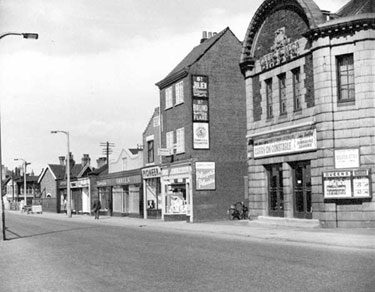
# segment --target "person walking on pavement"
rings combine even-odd
[[[100,200],[95,200],[93,204],[93,211],[95,216],[94,219],[98,219],[99,221],[99,214],[101,207],[101,205]]]

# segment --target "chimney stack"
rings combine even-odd
[[[91,161],[91,160],[89,156],[89,154],[83,154],[83,156],[81,160],[82,165],[84,166],[88,164],[89,166]]]
[[[106,163],[106,159],[107,161],[106,157],[101,157],[97,159],[97,167],[99,168],[105,165]]]
[[[203,31],[202,34],[202,38],[200,42],[201,43],[202,43],[207,40],[207,31]]]
[[[65,156],[59,156],[59,161],[60,165],[64,165],[65,163]]]

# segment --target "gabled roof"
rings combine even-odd
[[[53,164],[48,164],[47,166],[42,172],[39,177],[38,182],[40,183],[47,171],[50,171],[52,175],[55,180],[64,179],[65,173],[65,166],[63,165],[57,164],[59,165]]]
[[[336,14],[341,17],[354,16],[354,15],[370,13],[374,13],[375,11],[375,0],[351,0],[339,10]]]
[[[229,27],[228,27],[223,30],[212,37],[206,40],[197,46],[193,48],[191,52],[187,55],[185,57],[165,78],[157,83],[156,84],[160,89],[165,87],[181,78],[185,77],[188,73],[189,68],[203,57],[210,49],[223,35],[229,31],[234,35],[231,31]]]
[[[143,133],[143,136],[149,128],[153,122],[154,117],[158,116],[159,114],[159,107],[156,107],[154,110],[154,111]]]
[[[95,175],[95,176],[108,174],[108,165],[106,164],[100,167],[101,168],[94,169],[91,171],[89,175]]]
[[[87,165],[86,163],[78,174],[77,176],[78,178],[82,177],[86,174],[91,173],[92,169],[92,168],[87,162]]]

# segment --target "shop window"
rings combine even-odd
[[[151,141],[147,141],[147,162],[149,163],[153,163],[154,161],[154,140],[149,140]]]
[[[175,84],[176,105],[179,104],[183,103],[184,101],[183,83],[183,82],[184,81],[181,81]]]
[[[187,199],[186,186],[183,184],[179,185],[173,185],[171,186],[171,190],[167,193],[166,202],[166,213],[173,214],[173,213],[186,214],[188,213],[189,203]]]
[[[181,128],[176,130],[176,153],[184,153],[185,151],[185,141],[184,128]]]
[[[297,69],[292,70],[293,82],[293,93],[294,107],[294,111],[300,111],[301,109],[301,87],[300,72],[300,68],[295,68]]]
[[[173,106],[173,102],[172,97],[173,96],[172,91],[172,87],[168,87],[167,89],[166,87],[165,94],[165,109],[171,108]]]
[[[287,106],[286,87],[286,75],[285,73],[278,75],[279,85],[279,90],[280,108],[280,115],[285,115],[287,112]]]
[[[353,54],[345,54],[347,55],[336,56],[337,64],[337,77],[338,83],[337,81],[338,91],[338,102],[355,101],[354,73],[354,65]]]
[[[266,88],[266,98],[267,114],[267,118],[271,118],[273,116],[273,112],[272,95],[272,78],[265,80]]]

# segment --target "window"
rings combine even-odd
[[[337,63],[338,97],[338,102],[352,101],[355,99],[354,80],[354,67],[353,54],[349,54],[345,55],[337,56]]]
[[[285,73],[278,75],[279,81],[279,90],[280,108],[280,114],[283,115],[287,113],[287,109],[286,86],[286,75]]]
[[[181,81],[175,84],[176,105],[184,102],[184,98],[183,85],[183,81]]]
[[[267,111],[267,118],[271,118],[273,115],[272,95],[272,78],[265,80],[266,86],[266,93]]]
[[[174,136],[174,132],[172,131],[166,133],[166,148],[170,149],[171,151],[173,150]]]
[[[301,110],[301,89],[300,72],[300,68],[295,68],[297,69],[292,70],[293,80],[293,91],[294,107],[294,111],[298,111]]]
[[[147,141],[147,162],[149,163],[153,163],[154,161],[154,140],[149,140],[151,141]]]
[[[176,145],[177,143],[176,149],[176,153],[184,153],[185,151],[185,145],[184,132],[184,128],[181,128],[176,130]]]
[[[167,109],[172,107],[173,106],[172,95],[172,87],[170,87],[165,90],[165,108]]]

